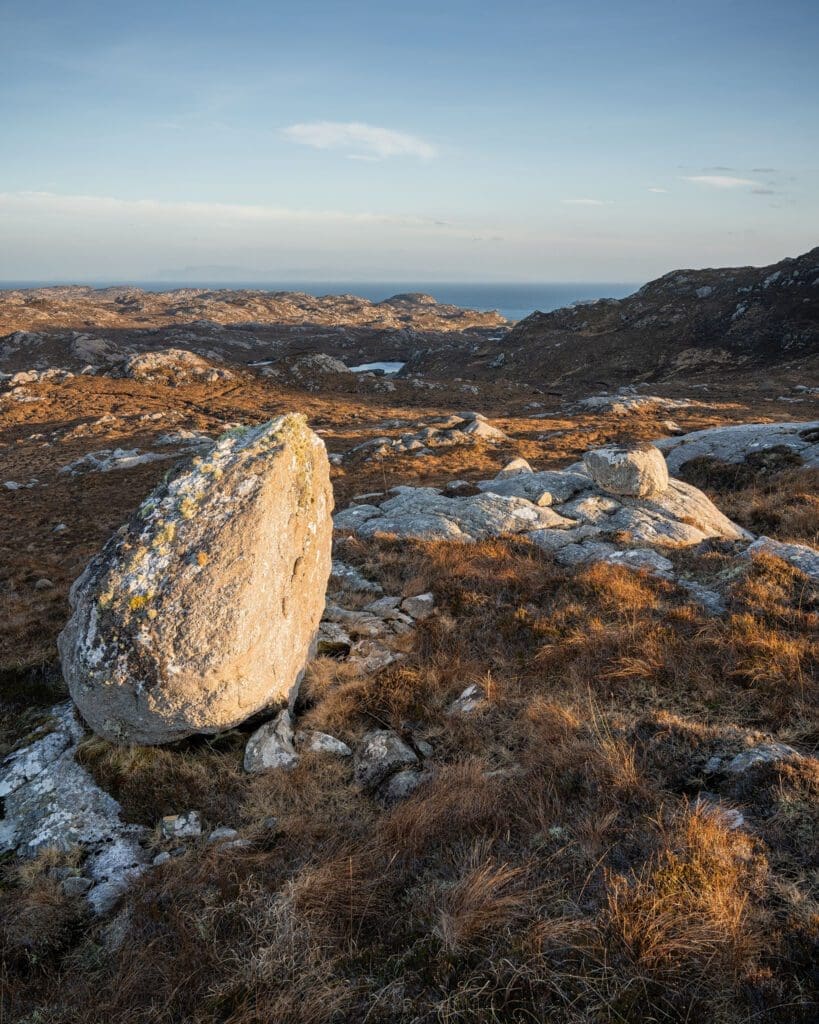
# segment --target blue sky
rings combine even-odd
[[[819,244],[819,6],[815,2],[736,0],[475,3],[417,0],[407,7],[373,2],[144,2],[138,5],[0,0],[0,280],[147,280],[164,273],[256,279],[550,281],[643,280],[679,266],[768,263]]]

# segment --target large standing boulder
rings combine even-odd
[[[632,497],[647,497],[665,492],[669,485],[669,475],[665,460],[656,448],[650,445],[612,446],[588,451],[583,457],[583,461],[594,482],[602,489],[613,494]]]
[[[156,745],[197,733],[211,734],[232,727],[265,707],[285,704],[293,695],[312,650],[323,609],[331,562],[331,492],[326,448],[300,415],[287,415],[261,426],[228,432],[206,456],[195,458],[159,487],[91,562],[71,589],[72,615],[58,641],[64,677],[83,716],[96,733],[115,741]]]

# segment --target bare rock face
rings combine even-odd
[[[261,426],[228,432],[205,457],[196,457],[157,489],[89,564],[70,592],[73,614],[58,640],[63,672],[74,700],[92,730],[113,741],[152,744],[169,742],[196,733],[212,734],[234,726],[266,707],[285,704],[294,693],[312,649],[323,610],[330,567],[332,493],[325,447],[300,415],[287,415]]]
[[[200,356],[186,350],[170,348],[157,351],[142,352],[128,358],[124,366],[124,375],[134,379],[148,381],[162,381],[172,384],[183,383],[189,380],[214,383],[220,380],[231,380],[234,375],[227,369],[215,366]]]
[[[657,448],[665,453],[669,470],[676,474],[687,461],[697,458],[708,457],[735,464],[743,462],[749,455],[765,453],[771,450],[785,451],[799,457],[805,466],[819,466],[819,420],[798,422],[739,424],[696,431],[676,437],[662,439],[654,442]]]
[[[583,461],[593,480],[601,488],[609,493],[631,497],[646,497],[663,493],[669,487],[669,475],[665,460],[656,448],[649,445],[610,446],[590,451],[584,455]]]

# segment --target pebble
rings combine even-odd
[[[199,813],[193,810],[180,814],[163,816],[161,823],[161,831],[164,838],[191,838],[201,836],[201,822]]]

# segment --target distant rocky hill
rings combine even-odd
[[[801,256],[762,268],[753,267],[675,271],[653,281],[623,300],[603,299],[543,313],[537,311],[517,324],[504,340],[503,371],[511,376],[537,376],[553,382],[597,379],[662,379],[721,368],[732,369],[785,363],[819,355],[819,247]]]
[[[402,293],[376,303],[350,294],[314,296],[301,292],[230,289],[213,290],[189,288],[163,292],[153,292],[131,287],[94,288],[78,286],[56,287],[0,291],[0,335],[17,330],[39,330],[61,328],[85,329],[90,325],[127,330],[170,327],[200,322],[225,326],[256,325],[313,325],[444,331],[460,331],[476,327],[491,328],[507,323],[497,312],[479,312],[437,302],[432,296],[419,293]]]
[[[428,349],[443,351],[478,348],[497,331],[503,332],[509,324],[497,311],[482,312],[440,303],[424,293],[402,293],[376,303],[350,294],[315,296],[300,292],[184,289],[158,293],[130,287],[93,288],[72,286],[0,291],[0,373],[59,367],[75,371],[89,365],[121,363],[134,353],[168,349],[185,350],[222,362],[243,364],[313,353],[327,353],[352,365],[387,359],[405,360],[407,354]]]

